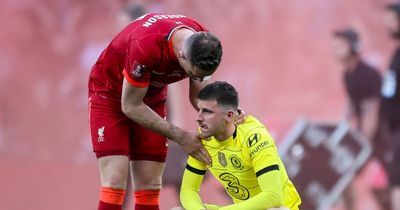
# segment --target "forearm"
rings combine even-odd
[[[377,117],[378,117],[376,113],[371,113],[373,112],[366,114],[365,119],[362,120],[362,132],[368,140],[372,140],[376,130],[377,126]]]
[[[271,208],[277,208],[283,206],[282,189],[282,185],[280,180],[279,171],[275,170],[264,174],[257,178],[260,185],[262,191],[258,194],[245,201],[231,205],[220,208],[220,210],[231,210],[252,209],[256,209],[263,210]]]
[[[282,200],[280,193],[274,192],[261,192],[255,196],[245,201],[227,206],[225,206],[218,209],[221,210],[235,210],[252,209],[256,209],[263,210],[271,208],[278,208],[283,205]]]
[[[211,83],[211,80],[202,81],[202,82],[196,80],[190,79],[189,90],[189,99],[194,109],[198,111],[197,102],[197,96],[201,89],[206,86],[206,85]]]
[[[213,204],[204,204],[204,206],[205,206],[207,210],[218,210],[222,207],[221,206]]]
[[[181,139],[177,137],[182,134],[184,131],[161,117],[149,107],[146,104],[142,103],[138,105],[127,105],[122,107],[124,114],[137,123],[142,126],[158,133],[172,140],[176,141],[176,139]],[[176,142],[179,143],[181,142]]]
[[[362,114],[363,112],[361,123],[361,132],[365,135],[368,140],[372,140],[374,135],[377,128],[378,121],[379,105],[379,101],[375,99],[371,99],[364,102],[362,109]]]
[[[352,99],[348,98],[346,104],[346,105],[342,118],[342,120],[349,123],[350,122],[353,115],[354,114],[353,109],[354,111],[353,106],[350,100]]]
[[[196,210],[205,209],[205,207],[202,203],[201,199],[198,192],[194,189],[186,187],[183,187],[182,189],[181,187],[180,198],[181,203],[185,210]]]
[[[180,200],[183,207],[187,210],[196,210],[205,209],[199,194],[201,184],[203,179],[203,175],[194,174],[186,169],[185,170],[182,178],[182,182],[180,192]],[[191,161],[195,161],[189,157],[189,163],[191,159]]]

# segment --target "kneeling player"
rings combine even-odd
[[[235,119],[237,115],[238,103],[238,95],[234,87],[225,82],[214,82],[204,87],[197,96],[199,112],[196,120],[199,125],[199,132],[203,138],[203,143],[212,157],[212,165],[208,166],[190,156],[183,177],[180,195],[182,206],[187,210],[211,209],[228,210],[263,210],[276,208],[283,209],[298,210],[301,200],[293,184],[289,179],[284,166],[277,151],[274,141],[263,124],[252,116],[248,116],[243,124],[235,125]],[[207,168],[224,187],[233,200],[234,204],[225,206],[221,206],[203,203],[199,195],[200,186]]]

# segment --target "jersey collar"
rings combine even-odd
[[[184,25],[181,25],[177,26],[171,30],[171,31],[167,37],[169,52],[171,58],[177,61],[178,60],[174,52],[174,48],[172,42],[172,38],[175,33],[178,29],[185,28],[186,28],[193,31],[193,32],[197,32],[192,28]]]

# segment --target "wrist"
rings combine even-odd
[[[186,132],[183,130],[179,128],[174,125],[171,124],[170,128],[168,129],[170,133],[171,134],[167,137],[171,140],[174,141],[180,145],[184,144],[185,140],[184,136],[186,135]]]

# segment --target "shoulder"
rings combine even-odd
[[[396,49],[395,53],[394,53],[390,63],[390,69],[395,71],[400,72],[400,47]]]
[[[255,129],[266,129],[265,127],[258,119],[251,115],[248,115],[243,123],[238,125],[238,129],[239,129],[244,132],[250,132]]]
[[[266,127],[256,118],[250,115],[251,116],[248,116],[243,124],[238,125],[238,135],[239,139],[245,147],[249,148],[257,144],[262,141],[267,141],[271,144],[274,144],[273,140],[268,131]]]
[[[374,80],[380,80],[381,76],[379,72],[376,68],[364,61],[361,61],[361,63],[360,67],[364,75],[368,77],[369,79]]]

